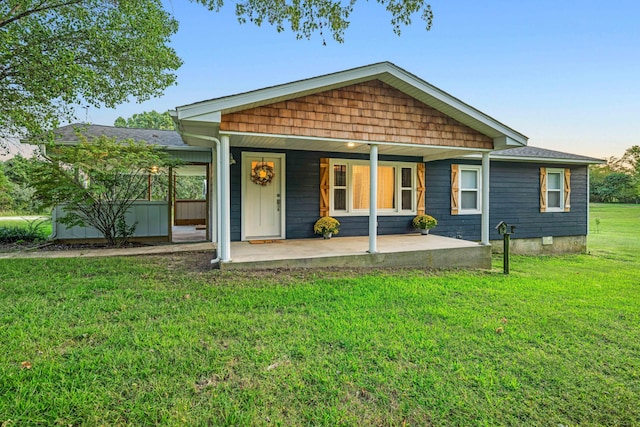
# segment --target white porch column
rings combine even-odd
[[[489,245],[489,233],[490,227],[489,220],[490,214],[489,203],[490,181],[490,153],[485,151],[482,155],[482,200],[481,229],[481,243],[484,245]]]
[[[221,184],[220,182],[221,193],[219,201],[221,204],[221,226],[219,242],[220,253],[219,256],[222,262],[227,262],[231,261],[230,246],[230,164],[229,160],[230,156],[230,144],[228,135],[221,135],[220,154],[220,159],[219,163],[221,167]]]
[[[368,252],[372,254],[377,253],[377,200],[378,152],[378,146],[374,144],[370,144],[370,202],[369,225],[369,248]]]

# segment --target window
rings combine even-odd
[[[412,167],[401,167],[401,210],[412,210],[413,204],[413,196],[414,192],[413,187],[413,178],[415,174]]]
[[[370,203],[370,167],[368,161],[354,160],[330,159],[330,174],[330,215],[368,215]],[[406,215],[415,214],[416,184],[416,165],[412,163],[379,162],[378,167],[377,198],[377,207],[379,212],[387,215],[392,214],[401,214]]]
[[[562,189],[563,191],[562,179],[563,171],[557,171],[549,170],[547,173],[547,210],[555,209],[556,210],[561,210],[563,207],[563,200]]]
[[[452,181],[451,185],[452,191],[452,215],[469,214],[479,214],[482,212],[481,203],[481,190],[482,186],[481,179],[481,166],[467,165],[454,165],[452,167]]]
[[[540,170],[540,208],[541,212],[568,212],[570,209],[570,169],[565,169],[545,168],[543,166]]]
[[[347,211],[347,196],[346,165],[334,165],[333,169],[334,177],[334,187],[333,192],[334,210],[339,211]]]

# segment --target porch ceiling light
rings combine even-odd
[[[351,148],[355,147],[356,144],[353,142],[348,142],[347,145],[347,147]]]

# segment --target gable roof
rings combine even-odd
[[[480,111],[390,62],[382,62],[343,71],[233,95],[198,102],[178,107],[171,114],[182,129],[183,122],[220,123],[222,114],[226,114],[297,98],[367,81],[379,80],[391,86],[475,130],[494,139],[503,148],[511,146],[522,146],[527,144],[527,137]]]

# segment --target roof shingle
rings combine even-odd
[[[170,147],[187,147],[178,132],[171,130],[164,130],[124,128],[109,126],[76,123],[61,127],[53,131],[57,142],[65,142],[69,143],[78,142],[77,130],[88,137],[97,137],[102,136],[115,137],[118,141],[127,139],[131,139],[137,142],[146,142],[149,144]]]
[[[512,158],[526,158],[539,159],[560,160],[583,161],[586,163],[602,163],[604,160],[591,157],[562,152],[551,150],[530,146],[524,146],[493,152],[491,155],[492,158],[503,158],[507,159]]]

